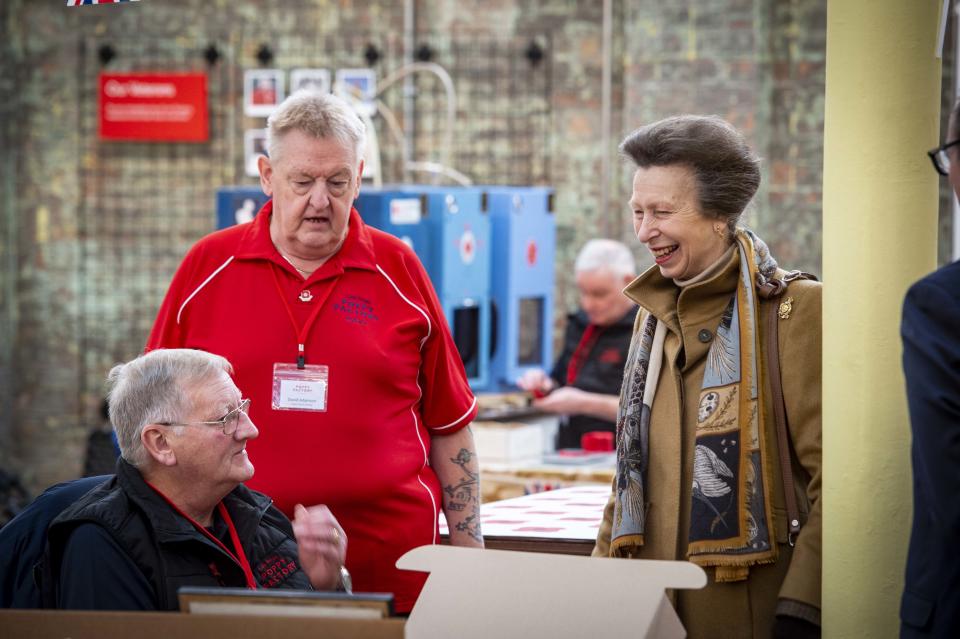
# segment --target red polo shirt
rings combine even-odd
[[[149,339],[147,349],[185,347],[223,355],[234,365],[237,387],[252,400],[250,414],[261,435],[247,445],[257,473],[248,485],[269,495],[289,517],[295,504],[328,504],[349,536],[347,563],[357,591],[394,592],[397,611],[409,611],[423,585],[424,575],[395,569],[396,559],[412,548],[438,542],[438,515],[442,500],[439,481],[428,463],[431,436],[456,432],[475,418],[477,407],[435,291],[415,254],[397,238],[366,226],[355,209],[350,214],[348,237],[339,251],[305,281],[277,252],[268,234],[273,202],[268,202],[253,221],[213,233],[199,241],[188,253],[173,279]],[[322,307],[305,341],[306,363],[328,366],[327,412],[272,410],[271,402],[274,363],[296,363],[298,342],[288,308],[301,328],[318,305]]]

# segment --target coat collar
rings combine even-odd
[[[320,280],[338,276],[348,269],[376,270],[376,259],[372,236],[356,209],[351,208],[347,237],[338,252],[313,273],[307,281]],[[272,242],[270,235],[270,222],[272,215],[272,199],[266,202],[242,235],[236,254],[237,260],[267,260],[296,275],[296,270],[282,257]]]
[[[178,514],[147,484],[139,470],[121,458],[117,466],[117,481],[119,486],[142,512],[157,535],[158,540],[162,542],[188,537],[204,539],[188,520]],[[273,502],[265,495],[251,491],[241,484],[228,494],[223,500],[236,526],[241,539],[249,539],[250,529],[258,526],[261,518]]]
[[[680,314],[684,316],[684,323],[698,323],[719,315],[729,302],[736,288],[739,272],[739,249],[735,249],[723,267],[711,277],[701,282],[694,283],[682,288],[676,285],[672,279],[665,278],[655,264],[639,276],[624,289],[624,294],[665,324],[674,333],[681,333]]]

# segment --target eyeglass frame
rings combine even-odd
[[[946,150],[953,146],[960,145],[960,137],[950,142],[945,143],[927,152],[927,153],[931,160],[937,173],[943,176],[949,176],[949,167],[946,171],[941,165],[937,158],[941,152],[946,153]],[[947,161],[950,162],[949,157],[946,157]]]
[[[248,415],[249,408],[251,401],[248,397],[247,399],[242,399],[239,405],[230,411],[218,420],[190,422],[158,422],[159,425],[168,426],[189,426],[194,425],[219,426],[225,436],[231,436],[239,430],[240,414]],[[227,432],[227,423],[235,416],[236,418],[236,427]]]

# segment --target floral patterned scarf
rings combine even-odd
[[[756,289],[768,283],[778,267],[765,244],[749,230],[737,229],[735,239],[739,249],[740,268],[736,291],[723,313],[708,355],[699,403],[694,452],[688,559],[701,566],[716,566],[716,581],[735,581],[747,578],[750,565],[775,562],[777,554],[770,503],[770,472],[767,461],[762,397],[763,389],[758,326],[759,307]],[[651,408],[661,367],[666,326],[650,314],[633,340],[626,365],[617,422],[617,462],[611,556],[635,555],[644,542],[646,489]]]

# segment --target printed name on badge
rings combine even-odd
[[[273,375],[272,406],[273,410],[291,410],[321,412],[325,412],[327,408],[328,387],[329,375],[328,367],[324,365],[307,365],[302,369],[298,368],[296,364],[284,363],[275,363]]]

